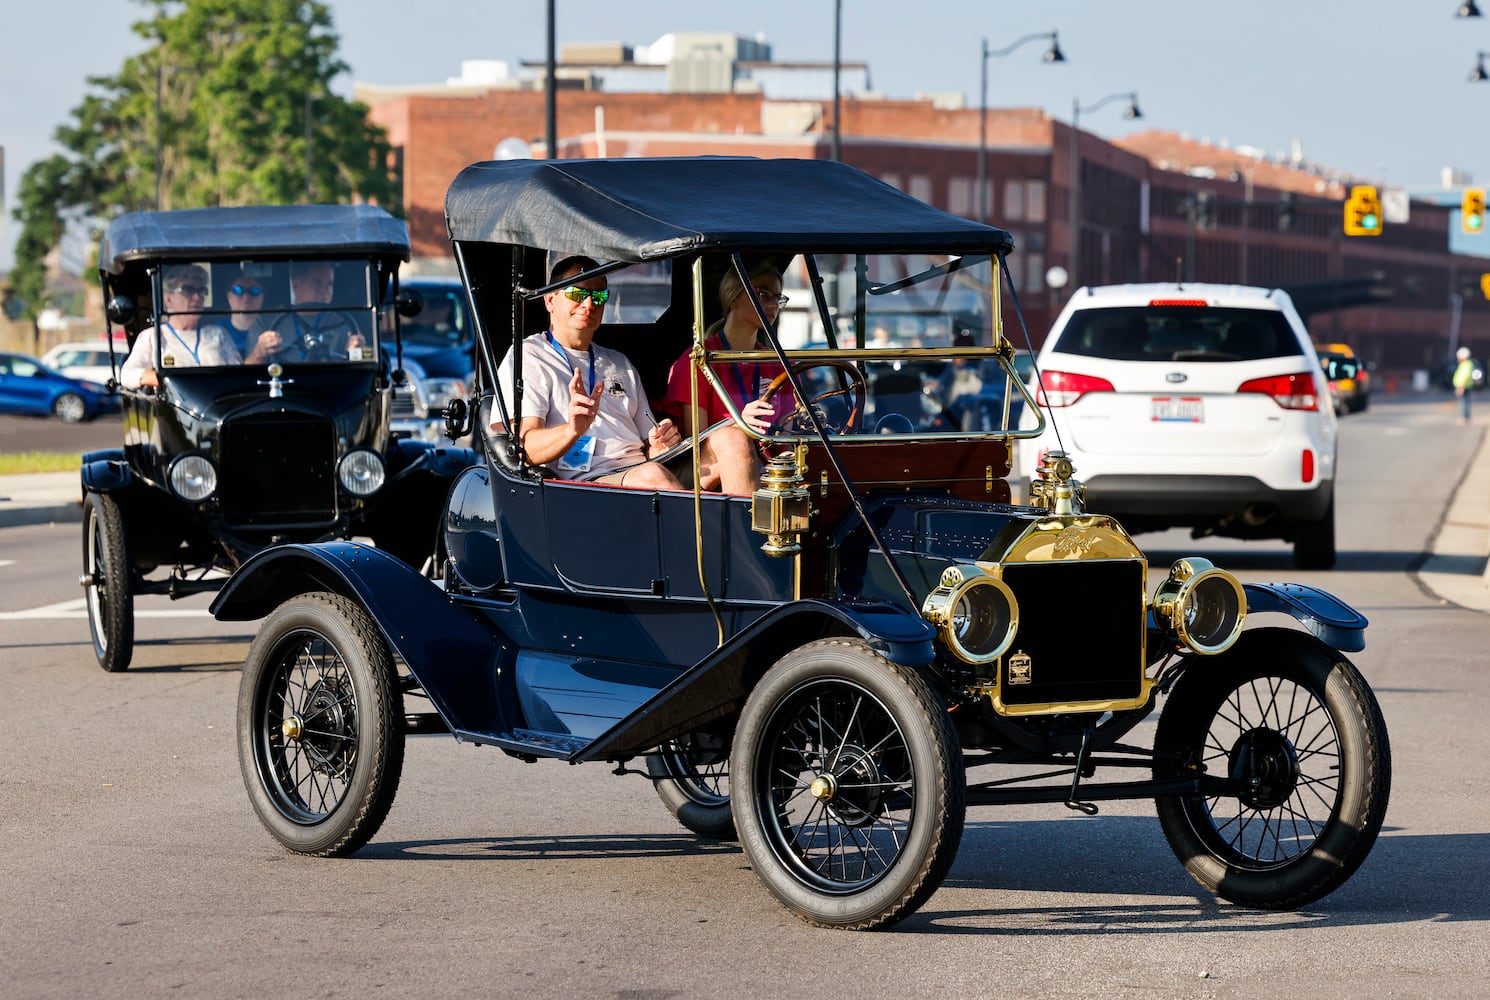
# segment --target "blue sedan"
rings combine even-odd
[[[11,353],[0,353],[0,413],[45,415],[52,414],[68,424],[90,420],[100,414],[119,410],[119,399],[102,385],[68,377],[44,365],[33,357]]]

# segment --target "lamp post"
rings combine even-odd
[[[831,160],[838,163],[841,158],[840,124],[841,110],[840,78],[841,72],[841,0],[835,0],[834,23],[833,90],[833,122],[831,136]]]
[[[1069,274],[1069,286],[1074,289],[1080,286],[1080,186],[1081,174],[1079,158],[1079,119],[1081,114],[1093,112],[1114,101],[1125,100],[1129,102],[1124,114],[1124,119],[1135,120],[1143,118],[1137,103],[1136,91],[1109,95],[1090,105],[1083,107],[1077,99],[1073,99],[1070,147],[1070,167],[1071,172],[1069,204],[1070,247]]]
[[[312,112],[314,97],[312,91],[308,88],[305,95],[304,104],[305,154],[305,179],[306,201],[307,205],[313,203],[313,160],[312,156],[313,144],[312,121]]]
[[[1490,73],[1487,73],[1485,66],[1485,59],[1490,56],[1490,52],[1478,51],[1476,59],[1476,65],[1474,69],[1468,77],[1469,82],[1484,82],[1490,79]]]
[[[986,125],[988,60],[1010,54],[1028,42],[1041,39],[1049,39],[1050,46],[1041,59],[1048,63],[1064,62],[1065,58],[1058,44],[1058,32],[1052,31],[1026,35],[1007,47],[990,51],[986,37],[982,41],[980,71],[980,97],[979,142],[977,162],[977,221],[984,224],[987,220],[987,146]]]

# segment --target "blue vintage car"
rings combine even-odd
[[[64,422],[73,423],[91,420],[101,414],[119,411],[119,401],[105,385],[67,376],[50,368],[35,358],[22,354],[0,352],[0,413],[35,415],[53,415]]]
[[[1340,886],[1365,859],[1383,823],[1390,784],[1388,733],[1372,692],[1344,653],[1364,648],[1365,618],[1325,591],[1299,584],[1247,585],[1201,558],[1184,558],[1157,572],[1117,521],[1084,508],[1083,488],[1061,451],[1047,454],[1026,503],[1014,503],[1007,477],[1013,439],[1007,407],[990,408],[978,426],[917,423],[877,401],[865,365],[975,363],[1035,412],[1000,319],[1012,236],[939,211],[843,164],[819,161],[686,158],[488,162],[467,167],[448,190],[447,221],[478,329],[478,390],[451,430],[477,429],[486,460],[460,475],[449,496],[434,578],[355,540],[274,546],[244,563],[211,605],[219,620],[263,620],[244,666],[237,714],[240,761],[252,804],[269,833],[291,851],[320,856],[353,853],[375,834],[394,799],[409,732],[441,731],[531,761],[596,762],[649,780],[677,821],[704,838],[738,838],[751,867],[787,909],[816,926],[874,929],[905,917],[930,898],[954,861],[968,805],[1045,802],[1092,814],[1103,800],[1155,799],[1162,831],[1191,875],[1224,898],[1264,908],[1301,907]],[[628,354],[655,399],[675,359],[686,356],[758,447],[763,470],[751,495],[635,489],[570,481],[532,462],[510,427],[508,397],[522,392],[522,352],[503,362],[516,338],[545,329],[544,294],[602,274],[617,288],[634,269],[672,294],[651,319],[602,325],[596,340]],[[866,317],[912,297],[919,310],[974,293],[985,328],[966,345],[866,347]],[[748,276],[766,258],[810,290],[828,344],[786,350]],[[770,388],[791,385],[796,409],[762,435],[747,429],[719,371],[772,362],[783,367]],[[768,347],[726,352],[705,334],[723,311],[715,292],[728,268],[748,291]],[[600,262],[592,271],[549,284],[546,261],[577,253]],[[1140,746],[1134,727],[1157,711],[1158,725]],[[683,473],[706,428],[678,448]],[[1280,626],[1243,629],[1268,612]]]

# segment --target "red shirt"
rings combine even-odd
[[[671,367],[664,401],[673,412],[685,413],[690,405],[689,372],[693,373],[697,383],[698,403],[705,414],[704,427],[730,416],[725,403],[714,391],[701,372],[694,369],[690,353],[686,351]],[[747,403],[760,397],[771,381],[783,372],[782,366],[776,361],[757,362],[718,362],[710,365],[719,380],[741,411]],[[772,400],[777,419],[794,412],[796,405],[794,394],[788,384],[779,390]],[[705,346],[712,351],[728,349],[720,330],[706,339]],[[755,350],[767,350],[767,346],[757,341]]]

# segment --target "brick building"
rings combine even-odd
[[[1027,324],[1037,346],[1072,287],[1051,288],[1046,271],[1057,264],[1084,284],[1176,279],[1287,286],[1320,341],[1349,341],[1390,380],[1437,364],[1448,354],[1456,314],[1458,342],[1490,357],[1490,306],[1478,288],[1490,259],[1453,254],[1449,247],[1450,208],[1414,200],[1408,223],[1387,225],[1379,238],[1344,237],[1341,205],[1354,178],[1151,131],[1110,143],[1030,108],[988,110],[986,158],[988,221],[1013,232],[1018,249],[1009,262]],[[556,70],[556,147],[559,158],[706,155],[830,158],[834,101],[822,91],[825,66],[771,64],[768,47],[738,39],[708,36],[711,57],[679,71],[683,41],[666,48],[672,62],[638,62],[624,45],[566,48]],[[398,150],[406,213],[416,257],[449,258],[442,210],[446,188],[459,169],[490,157],[503,139],[517,139],[533,157],[545,155],[546,98],[541,75],[522,79],[499,74],[487,79],[462,78],[437,87],[357,89]],[[867,66],[844,64],[853,85],[845,87],[839,133],[841,159],[923,200],[962,216],[975,217],[980,112],[955,94],[890,100],[869,91]],[[1072,163],[1079,168],[1080,261],[1071,267]],[[1202,191],[1209,200],[1209,225],[1199,225],[1195,210]],[[1019,337],[1011,310],[1005,328]]]

